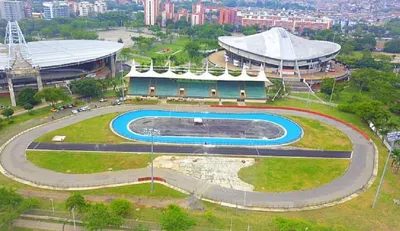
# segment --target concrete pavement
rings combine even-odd
[[[352,141],[354,146],[351,164],[348,169],[342,176],[330,183],[310,190],[280,193],[247,192],[222,187],[207,183],[201,180],[167,169],[155,169],[155,176],[164,178],[168,184],[187,192],[192,192],[204,199],[225,205],[256,210],[279,210],[290,209],[297,210],[315,208],[311,206],[326,204],[351,196],[352,197],[367,188],[374,173],[375,159],[374,145],[359,133],[342,123],[319,115],[303,112],[279,109],[260,109],[264,112],[307,117],[329,124],[346,133]],[[138,178],[150,176],[150,169],[146,168],[91,174],[63,174],[40,168],[27,161],[25,155],[25,150],[33,140],[44,134],[95,116],[116,112],[133,110],[144,107],[134,106],[116,106],[80,113],[75,116],[68,117],[30,130],[16,137],[2,150],[0,159],[3,173],[12,178],[21,182],[43,188],[50,188],[62,190],[77,190],[138,183]],[[179,110],[193,111],[238,112],[244,111],[249,112],[261,111],[258,109],[217,108],[182,106]],[[158,106],[149,106],[145,107],[170,110],[177,107]]]

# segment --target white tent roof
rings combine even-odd
[[[276,27],[264,32],[244,37],[223,36],[218,38],[219,42],[231,47],[265,57],[281,60],[307,60],[326,56],[338,52],[341,48],[341,46],[335,43],[325,41],[309,40],[296,36],[279,27]]]
[[[267,82],[272,84],[265,75],[264,69],[261,65],[259,74],[255,77],[249,76],[245,68],[243,68],[241,74],[236,77],[229,74],[227,67],[225,67],[225,71],[221,76],[216,76],[210,73],[207,66],[204,73],[200,75],[196,75],[189,70],[189,71],[182,74],[177,74],[171,71],[171,65],[166,72],[162,73],[158,73],[154,71],[152,62],[149,69],[147,72],[141,72],[137,71],[135,62],[133,59],[132,67],[129,73],[124,77],[147,78],[157,78],[180,79],[198,80],[217,81],[250,81]]]

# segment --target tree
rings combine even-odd
[[[160,224],[162,229],[168,231],[183,231],[187,230],[196,225],[196,223],[194,219],[190,217],[189,216],[182,208],[176,205],[172,204],[169,204],[167,208],[166,212],[162,215]]]
[[[391,166],[393,167],[392,171],[393,173],[397,173],[399,171],[400,167],[400,149],[394,149],[392,152],[391,158],[392,156],[392,161]]]
[[[17,100],[17,104],[20,106],[22,106],[26,104],[36,105],[40,102],[34,98],[34,95],[38,92],[32,88],[28,87],[24,87],[21,91],[19,91],[16,98]]]
[[[87,207],[88,206],[84,198],[79,192],[74,192],[70,197],[66,199],[65,204],[66,208],[70,211],[74,208],[81,212],[85,210]]]
[[[379,131],[382,136],[382,140],[383,142],[384,138],[388,133],[398,129],[400,126],[397,121],[396,121],[392,119],[388,119],[390,120],[381,125],[378,125],[379,128],[380,126],[380,131]]]
[[[371,100],[369,101],[365,101],[357,103],[353,105],[355,113],[360,116],[362,120],[366,122],[371,121],[375,126],[384,124],[390,119],[390,115],[389,111],[385,108],[382,102],[375,100]]]
[[[341,51],[342,54],[346,56],[350,54],[354,49],[354,48],[351,44],[347,44],[347,43],[343,45]]]
[[[116,199],[111,202],[110,205],[111,210],[117,215],[122,216],[124,216],[128,214],[131,208],[132,207],[130,202],[124,199],[120,198],[121,199]]]
[[[14,114],[14,110],[11,108],[7,108],[5,109],[0,113],[7,118],[9,120],[12,115]]]
[[[331,78],[328,78],[324,79],[321,85],[320,91],[326,95],[327,96],[336,95],[336,98],[340,98],[339,97],[340,92],[344,90],[344,88],[343,84],[339,83],[335,83],[335,80]],[[332,91],[333,89],[333,93]]]
[[[200,48],[199,44],[192,41],[187,43],[186,43],[184,47],[185,50],[188,54],[191,59],[193,59],[193,58],[198,56],[200,54],[199,52]]]
[[[122,217],[119,216],[109,211],[108,207],[105,204],[101,203],[97,203],[95,204],[90,206],[83,219],[84,224],[87,230],[101,230],[110,226],[118,228],[122,225],[123,221]]]
[[[33,109],[33,105],[29,103],[27,103],[23,106],[24,108],[24,109],[29,111]]]
[[[118,41],[118,43],[123,43],[123,42],[122,38],[119,38]]]
[[[74,81],[71,82],[69,86],[73,94],[78,94],[84,97],[100,97],[102,94],[103,87],[101,83],[98,81],[92,78],[85,78],[85,79]]]
[[[18,218],[21,213],[27,210],[34,208],[38,206],[38,201],[32,198],[28,199],[25,199],[21,196],[13,189],[4,187],[0,187],[0,230],[7,230],[12,224],[14,220]]]
[[[51,87],[47,88],[44,88],[35,94],[34,98],[39,101],[39,100],[44,99],[48,102],[49,102],[52,107],[55,108],[56,104],[58,101],[62,101],[64,102],[70,100],[70,97],[60,88]]]
[[[385,42],[384,50],[385,52],[394,53],[400,53],[400,39],[394,39],[390,41],[389,40],[386,44]]]

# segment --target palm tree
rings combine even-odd
[[[394,173],[398,173],[400,166],[400,149],[394,149],[392,152],[392,161],[391,166],[393,167],[392,172]]]
[[[378,128],[377,131],[379,130],[380,135],[382,135],[382,143],[384,139],[389,132],[391,132],[397,130],[399,128],[399,124],[395,121],[391,119],[385,123],[383,123],[380,127],[378,122],[376,126],[378,125],[379,129]]]

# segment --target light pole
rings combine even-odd
[[[76,231],[76,225],[75,216],[75,212],[74,214],[75,207],[73,207],[71,211],[72,212],[73,222],[74,230]]]
[[[388,165],[392,152],[394,145],[396,141],[400,140],[400,131],[395,131],[397,132],[392,132],[387,134],[387,138],[390,143],[391,141],[391,145],[388,156],[387,157],[385,165],[380,181],[377,192],[376,193],[372,207],[373,208],[375,208],[383,182],[384,178]]]
[[[120,61],[120,65],[121,81],[121,85],[122,97],[123,101],[125,101],[124,92],[125,88],[124,85],[123,70],[122,64],[122,60]]]
[[[154,147],[153,149],[154,143],[154,135],[159,135],[160,133],[160,131],[154,128],[154,120],[152,120],[153,122],[153,128],[147,129],[144,130],[143,133],[151,136],[151,187],[150,192],[151,194],[154,190],[154,156],[153,158],[154,152]]]

